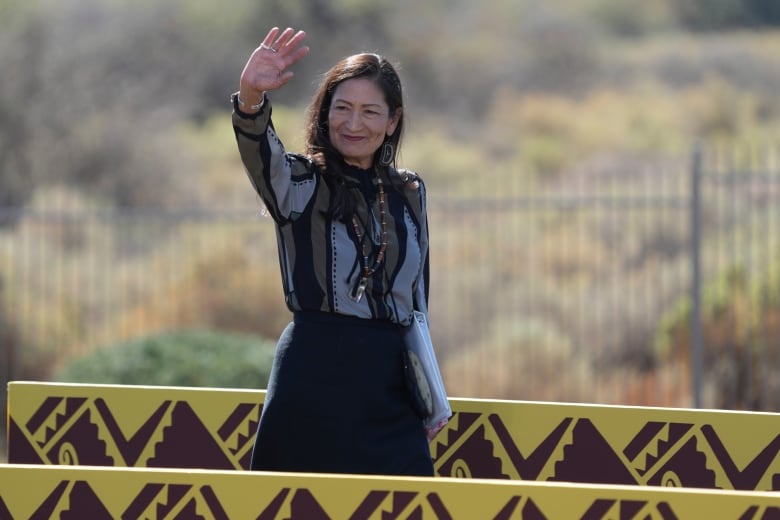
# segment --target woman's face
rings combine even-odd
[[[334,92],[328,116],[330,139],[331,143],[341,154],[347,164],[367,169],[372,166],[375,153],[382,144],[386,135],[392,135],[396,128],[400,114],[400,109],[391,117],[388,106],[382,92],[374,82],[368,79],[356,78],[347,80],[339,84]]]

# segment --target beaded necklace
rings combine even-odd
[[[381,241],[379,250],[376,254],[374,264],[369,267],[369,253],[366,249],[363,239],[363,235],[360,230],[357,219],[354,214],[352,217],[352,224],[355,232],[362,256],[362,264],[361,275],[357,284],[350,297],[357,302],[361,300],[366,288],[368,279],[375,274],[383,262],[388,241],[387,238],[385,202],[385,194],[381,177],[377,177],[379,208],[379,212],[381,231]]]

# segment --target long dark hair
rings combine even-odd
[[[334,93],[339,84],[347,80],[357,78],[368,79],[374,82],[383,93],[391,117],[400,111],[398,122],[392,135],[384,137],[392,146],[392,155],[388,165],[379,163],[378,157],[382,152],[382,147],[376,152],[373,163],[378,175],[381,175],[395,187],[399,187],[403,183],[394,167],[404,128],[404,121],[402,89],[399,77],[393,65],[384,57],[371,53],[362,53],[344,58],[334,65],[326,74],[308,109],[306,132],[306,152],[321,171],[332,192],[330,211],[331,215],[342,218],[350,218],[356,206],[355,191],[347,189],[342,156],[333,146],[329,136],[328,117]]]

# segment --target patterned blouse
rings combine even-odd
[[[323,311],[408,325],[414,309],[427,311],[429,272],[427,219],[424,184],[417,174],[411,174],[402,192],[384,182],[387,243],[384,260],[367,281],[363,298],[355,299],[355,289],[360,280],[363,252],[353,225],[328,214],[330,190],[319,171],[307,157],[287,152],[274,130],[270,103],[267,97],[259,113],[250,116],[239,111],[234,93],[233,126],[242,160],[250,180],[276,225],[280,267],[286,303],[291,311]],[[376,179],[372,171],[347,166],[344,171],[350,179],[349,187],[360,191],[356,214],[370,264],[374,263],[382,238]]]

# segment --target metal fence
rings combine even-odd
[[[585,171],[545,183],[543,189],[503,183],[491,194],[474,197],[452,195],[445,182],[429,182],[429,212],[432,241],[431,317],[434,337],[449,393],[458,396],[668,406],[687,406],[780,411],[780,274],[778,270],[780,177],[776,153],[725,154],[696,152],[689,163],[649,169],[619,167]],[[202,327],[250,332],[274,339],[290,317],[283,305],[272,223],[253,210],[224,212],[130,210],[102,212],[53,206],[49,211],[3,211],[0,232],[0,354],[3,401],[6,380],[51,378],[67,360],[132,338],[177,328]]]

